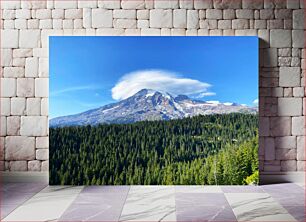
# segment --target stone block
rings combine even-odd
[[[199,14],[197,10],[187,10],[187,28],[190,29],[195,29],[199,28]]]
[[[187,26],[187,13],[186,9],[177,9],[173,10],[173,27],[176,28],[186,28]]]
[[[122,9],[144,9],[145,7],[145,1],[143,0],[121,0],[121,5]],[[175,0],[173,1],[178,1],[176,0]]]
[[[278,19],[291,19],[292,17],[292,10],[288,9],[276,9],[275,12],[275,18]]]
[[[0,134],[1,142],[0,140],[1,144],[0,145],[1,145],[2,145],[2,139],[3,137],[1,136],[6,136],[7,134],[7,117],[3,116],[0,116]],[[3,149],[5,148],[3,148],[4,146],[1,147],[1,146],[0,146],[0,155],[2,155]],[[2,158],[1,160],[3,160]]]
[[[305,151],[305,138],[306,140],[305,136],[298,136],[297,139],[297,160],[300,161],[304,161],[306,160]]]
[[[98,5],[96,0],[88,0],[84,1],[80,0],[78,2],[78,8],[97,8]]]
[[[1,48],[18,48],[19,44],[18,43],[18,39],[19,35],[18,30],[6,29],[5,30],[1,30]]]
[[[231,20],[219,20],[218,23],[218,29],[223,29],[221,30],[227,29],[231,29],[232,25]]]
[[[178,0],[157,0],[159,1],[154,1],[154,7],[157,9],[175,9],[179,8],[179,5]],[[124,0],[127,2],[130,0]]]
[[[231,9],[227,9],[223,10],[223,19],[235,19],[235,10]]]
[[[11,100],[8,98],[0,98],[0,103],[1,107],[0,105],[1,116],[9,116],[10,114]]]
[[[21,119],[21,123],[20,134],[23,136],[47,136],[48,132],[48,120],[46,116],[22,116]]]
[[[42,98],[41,101],[41,115],[46,116],[48,116],[48,112],[49,114],[48,109],[48,98]]]
[[[182,9],[193,9],[193,1],[187,0],[179,0],[179,7]]]
[[[98,6],[99,8],[110,9],[119,9],[120,7],[120,1],[116,0],[98,0]]]
[[[259,44],[260,48],[268,48],[269,46],[270,37],[269,35],[269,31],[264,29],[262,29],[258,30],[258,32]],[[269,54],[269,58],[273,60],[271,61],[270,59],[270,64],[274,64],[273,58],[274,54],[270,55]],[[262,62],[265,63],[265,62],[266,61]],[[273,54],[273,51],[272,52]]]
[[[222,19],[223,14],[222,11],[223,10],[215,9],[207,9],[206,12],[206,18],[209,19]]]
[[[137,19],[144,20],[145,19],[149,19],[149,10],[137,10]]]
[[[127,28],[131,29],[132,28],[136,28],[136,19],[114,19],[113,24],[114,24],[114,28]]]
[[[270,132],[271,136],[290,136],[291,134],[291,118],[289,117],[271,117],[270,120],[270,127],[271,131]]]
[[[276,160],[295,160],[296,158],[296,149],[276,149]]]
[[[269,118],[265,117],[260,117],[259,122],[259,135],[262,136],[269,136],[270,132],[270,129]]]
[[[49,148],[49,137],[36,137],[36,148],[39,149],[45,149]]]
[[[5,160],[31,160],[35,159],[35,141],[34,137],[16,136],[7,136],[5,139],[5,148],[6,146],[5,153]]]
[[[292,33],[292,46],[295,48],[304,48],[305,44],[305,34],[304,30],[293,30]]]
[[[264,7],[264,1],[262,0],[242,0],[242,8],[245,9],[260,9]]]
[[[36,159],[39,160],[48,160],[49,158],[49,149],[37,149],[36,152]]]
[[[282,137],[275,137],[275,144],[276,148],[281,149],[295,149],[296,147],[296,136],[286,136]]]
[[[278,115],[281,116],[301,116],[302,114],[302,98],[278,98]]]
[[[30,19],[31,17],[31,10],[27,9],[18,9],[17,8],[16,13],[15,15],[17,19]]]
[[[92,10],[90,9],[84,8],[83,11],[83,27],[89,29],[87,28],[91,28],[92,24]]]
[[[25,115],[25,113],[26,103],[25,98],[15,97],[11,99],[11,115]]]
[[[64,19],[64,10],[62,9],[53,9],[52,12],[52,18],[55,19]]]
[[[194,1],[194,8],[197,9],[208,9],[213,8],[213,4],[212,0],[198,0]]]
[[[70,1],[62,0],[57,0],[55,1],[54,2],[54,8],[65,9],[70,9],[77,8],[78,5],[77,0],[68,0]]]
[[[35,97],[48,97],[49,93],[49,79],[47,78],[36,78],[35,81]]]
[[[66,9],[65,12],[65,19],[80,19],[84,16],[83,15],[82,9]]]
[[[48,59],[44,58],[39,58],[38,72],[38,76],[41,77],[48,77],[49,75],[49,64]]]
[[[11,116],[7,117],[7,135],[10,136],[15,136],[20,134],[20,117],[18,116]],[[0,123],[3,124],[3,122]]]
[[[40,171],[41,169],[41,162],[38,160],[31,160],[33,161],[29,161],[28,164],[28,171]]]
[[[301,171],[305,172],[306,170],[306,161],[297,161],[297,171]]]
[[[279,78],[279,85],[285,87],[296,87],[300,86],[300,82],[301,70],[299,67],[280,67]]]
[[[297,87],[293,88],[293,96],[296,97],[304,97],[305,95],[305,91],[304,87]]]
[[[6,77],[22,77],[24,76],[24,72],[25,72],[23,67],[4,67],[3,76]]]
[[[33,50],[31,49],[14,49],[13,52],[13,57],[16,58],[22,58],[29,57],[33,56]]]
[[[305,29],[305,19],[304,10],[302,9],[298,10],[294,10],[293,13],[293,29],[298,29],[302,30]]]
[[[40,115],[41,103],[41,99],[39,98],[28,98],[26,102],[26,114],[29,116],[33,116]]]
[[[4,66],[11,66],[12,64],[12,60],[13,56],[12,49],[1,49],[1,65]]]
[[[12,97],[16,96],[16,79],[14,78],[1,78],[1,97]]]
[[[51,19],[52,17],[52,13],[51,9],[39,9],[35,10],[35,18],[40,19]]]
[[[16,18],[16,10],[7,9],[3,9],[2,14],[2,19],[7,20],[12,20]]]
[[[153,28],[171,28],[172,26],[172,10],[154,9],[155,10],[150,10],[150,27]]]
[[[20,5],[21,1],[1,1],[1,9],[20,9],[21,5],[21,3]]]
[[[236,9],[241,8],[241,0],[215,0],[213,1],[214,3],[214,8],[219,9]]]
[[[137,28],[148,28],[149,26],[149,20],[137,20]]]
[[[291,31],[289,30],[274,29],[270,31],[270,41],[271,47],[281,48],[290,47],[291,47]]]
[[[265,160],[274,160],[275,158],[275,149],[274,138],[268,137],[264,139],[264,144],[265,156]]]
[[[20,97],[33,97],[34,95],[34,79],[32,78],[18,78],[17,81],[17,96]]]
[[[10,161],[9,164],[9,170],[12,171],[27,171],[27,161]]]
[[[49,171],[49,160],[45,160],[47,161],[42,161],[41,167],[41,171]]]
[[[300,3],[299,5],[300,1],[301,0],[287,0],[287,8],[290,9],[299,9]]]
[[[146,29],[141,29],[141,36],[160,36],[161,34],[161,30],[156,28],[148,28]]]
[[[249,21],[246,19],[236,19],[232,20],[232,28],[235,29],[248,29],[249,27]]]
[[[128,19],[136,19],[136,10],[132,9],[134,10],[126,10],[120,9],[117,9],[113,10],[113,18]]]
[[[295,160],[284,160],[282,161],[281,162],[281,171],[296,171],[297,169],[297,161]]]
[[[20,30],[20,34],[19,45],[21,48],[36,48],[40,47],[40,30],[33,29],[31,30]]]
[[[26,58],[25,71],[25,77],[38,77],[38,58],[34,57],[29,57],[31,58]]]
[[[300,136],[305,135],[305,118],[304,116],[301,116],[297,117],[292,117],[292,135],[295,135]]]
[[[92,27],[95,28],[99,28],[112,27],[113,25],[113,15],[111,10],[101,9],[93,9],[92,12]]]
[[[236,12],[236,17],[239,19],[253,19],[254,17],[254,10],[248,9],[237,9]]]
[[[264,50],[264,66],[267,67],[277,67],[278,63],[277,62],[277,49],[275,48],[269,48]]]

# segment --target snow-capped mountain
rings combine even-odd
[[[58,117],[50,120],[50,127],[76,125],[94,125],[102,123],[131,123],[146,120],[164,120],[177,119],[186,117],[190,117],[198,115],[219,114],[236,112],[251,113],[257,113],[257,107],[249,107],[233,103],[222,103],[211,101],[211,102],[192,99],[185,95],[181,95],[174,97],[170,94],[165,92],[160,92],[148,89],[143,89],[130,97],[119,102],[106,105],[96,109],[89,110],[85,112],[73,115]]]

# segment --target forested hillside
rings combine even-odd
[[[166,121],[147,121],[130,124],[118,124],[91,126],[79,126],[56,128],[50,128],[50,184],[71,184],[75,185],[92,184],[113,184],[117,185],[128,184],[191,184],[195,185],[206,184],[246,184],[246,178],[256,172],[258,165],[257,160],[258,140],[257,136],[258,130],[258,115],[234,113],[231,114],[219,114],[202,116]]]

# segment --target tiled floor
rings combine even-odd
[[[91,186],[87,187],[57,186],[49,186],[37,183],[9,183],[1,185],[1,221],[118,221],[185,221],[259,221],[305,221],[305,185],[290,183],[284,184],[257,186]]]

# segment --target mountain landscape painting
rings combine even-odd
[[[49,183],[53,185],[237,185],[258,184],[258,37],[87,37],[55,36],[49,38],[50,94],[49,129],[50,170]]]

